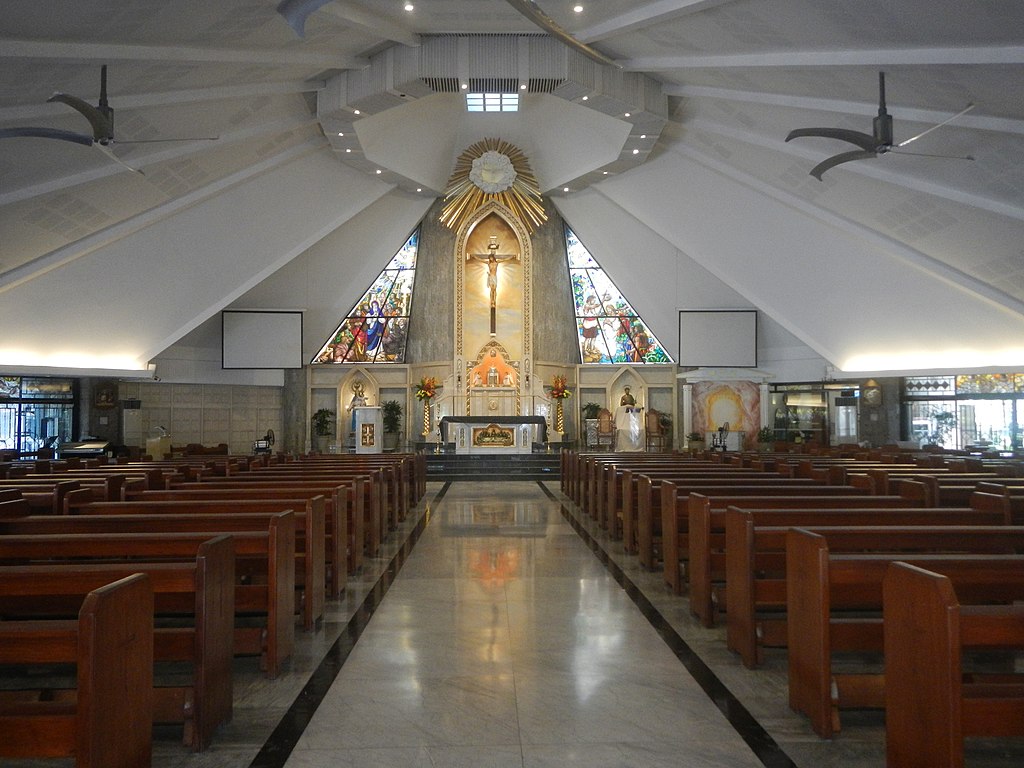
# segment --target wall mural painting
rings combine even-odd
[[[754,382],[736,381],[727,383],[697,382],[692,385],[692,419],[693,429],[702,433],[716,431],[728,421],[730,432],[744,432],[744,449],[755,449],[757,432],[760,427],[760,386]]]
[[[420,230],[416,230],[409,238],[352,309],[314,359],[312,364],[355,363],[404,363]]]
[[[581,357],[583,364],[620,363],[666,363],[673,362],[660,343],[572,230],[566,227],[565,232],[568,262],[572,287]]]

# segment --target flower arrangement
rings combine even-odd
[[[559,400],[571,397],[571,392],[566,388],[567,382],[566,377],[561,375],[557,375],[553,379],[550,389],[550,397]]]
[[[420,380],[416,386],[416,391],[415,395],[417,399],[422,400],[432,399],[435,396],[438,384],[437,380],[433,377],[425,377]]]

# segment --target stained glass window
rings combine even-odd
[[[582,363],[587,364],[614,363],[671,363],[671,359],[660,343],[572,230],[566,227],[565,231],[568,260]]]
[[[416,230],[409,238],[352,309],[313,360],[312,364],[355,363],[404,363],[420,230]]]

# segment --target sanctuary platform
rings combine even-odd
[[[560,479],[559,453],[544,453],[473,455],[449,453],[427,454],[427,478],[433,480],[460,482],[529,481],[555,481]]]

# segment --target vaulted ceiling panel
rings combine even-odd
[[[78,0],[8,0],[0,20],[0,130],[33,126],[88,132],[86,120],[66,105],[45,102],[57,90],[97,104],[100,66],[107,63],[117,141],[219,135],[217,142],[110,145],[115,156],[146,171],[138,177],[94,148],[51,139],[0,138],[0,304],[25,360],[42,359],[61,328],[94,353],[100,325],[76,327],[75,312],[109,302],[111,281],[127,279],[110,317],[140,337],[116,329],[107,346],[130,356],[159,352],[241,295],[268,306],[295,297],[296,266],[276,271],[322,239],[309,263],[329,271],[327,238],[359,210],[395,208],[397,221],[430,204],[460,149],[488,136],[519,142],[579,234],[610,270],[631,239],[653,245],[646,256],[674,278],[646,286],[634,266],[630,293],[666,316],[694,296],[733,292],[780,322],[779,347],[790,333],[839,366],[875,345],[903,355],[903,368],[920,367],[912,349],[976,351],[948,357],[949,365],[1003,365],[1010,335],[1020,335],[1024,277],[1024,5],[1010,0],[966,4],[952,0],[863,0],[586,0],[577,14],[569,3],[537,2],[567,32],[623,67],[597,63],[580,52],[559,60],[562,46],[505,0],[433,0],[406,11],[401,3],[332,0],[309,15],[301,38],[268,0]],[[405,66],[440,40],[458,36],[451,78],[490,68],[500,57],[538,98],[518,115],[439,116],[409,99],[427,102],[432,91]],[[910,145],[916,152],[974,156],[973,161],[882,156],[833,168],[818,182],[808,170],[847,145],[826,139],[783,140],[791,129],[817,126],[869,131],[878,106],[878,71],[885,71],[896,143],[924,130],[974,102],[974,110]],[[364,95],[376,107],[354,143],[330,130],[332,118],[353,126],[360,82],[383,86]],[[596,123],[605,119],[623,122],[619,156],[598,150]],[[336,316],[338,296],[317,286],[306,294],[309,317]],[[566,65],[548,97],[531,68],[557,60]],[[202,285],[182,302],[169,301],[167,285],[185,275]],[[65,294],[67,306],[33,327],[20,321]]]

